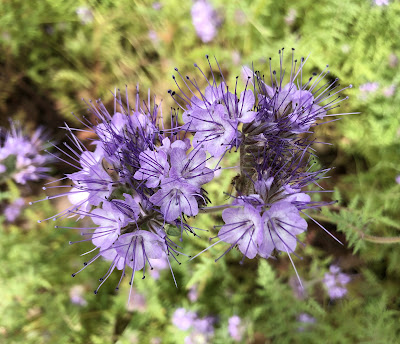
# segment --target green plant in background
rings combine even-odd
[[[228,83],[232,84],[242,65],[261,66],[282,47],[295,47],[299,55],[312,56],[304,68],[305,75],[323,69],[329,64],[344,84],[353,83],[352,98],[339,112],[361,112],[361,114],[345,116],[340,122],[317,128],[316,137],[323,141],[336,143],[333,148],[315,144],[322,166],[337,166],[322,184],[323,188],[336,190],[333,198],[340,201],[312,216],[343,242],[342,246],[333,241],[310,221],[308,233],[299,237],[307,246],[298,248],[296,265],[306,291],[299,295],[289,259],[279,255],[275,261],[246,261],[240,266],[240,252],[235,250],[216,264],[213,259],[224,252],[216,246],[189,263],[172,264],[179,289],[172,285],[169,269],[161,270],[158,280],[150,276],[135,285],[133,295],[141,295],[127,309],[126,300],[127,285],[118,294],[113,290],[120,278],[111,276],[98,296],[87,292],[96,288],[97,273],[88,266],[87,273],[94,275],[78,282],[69,277],[70,272],[80,268],[82,260],[76,257],[85,250],[66,245],[74,233],[54,228],[52,223],[35,224],[38,218],[46,218],[65,208],[60,199],[52,203],[42,202],[23,210],[16,225],[1,220],[1,296],[0,339],[12,343],[181,343],[192,333],[193,327],[180,331],[171,323],[176,309],[184,308],[199,320],[213,316],[214,334],[206,339],[212,343],[232,343],[236,340],[230,334],[234,327],[229,321],[235,315],[241,318],[242,343],[396,343],[399,333],[398,287],[399,283],[398,244],[392,243],[398,236],[400,188],[395,179],[399,172],[398,68],[399,44],[398,40],[400,3],[392,0],[387,6],[377,6],[373,1],[357,0],[344,3],[339,1],[256,1],[210,2],[216,12],[217,34],[209,43],[202,43],[191,21],[191,2],[111,1],[64,2],[42,1],[35,6],[23,1],[0,2],[0,76],[1,87],[0,106],[2,126],[8,117],[20,118],[29,128],[43,123],[50,132],[65,119],[78,124],[69,111],[82,112],[80,98],[98,94],[107,105],[113,98],[109,90],[128,84],[132,94],[137,83],[163,96],[164,107],[175,106],[165,93],[171,84],[171,71],[177,65],[183,76],[206,54],[217,56]],[[337,301],[329,301],[322,281],[331,264],[337,264],[351,277],[347,296]],[[223,204],[235,172],[229,169],[230,175],[206,189],[217,204]],[[200,215],[192,225],[208,229],[223,222],[220,216],[213,213]],[[187,252],[199,252],[207,246],[207,239],[187,242]],[[4,197],[18,199],[17,189],[10,186]],[[74,219],[64,222],[65,227],[76,227]],[[59,166],[60,174],[70,171],[67,166]],[[107,263],[99,261],[100,266],[107,271]]]

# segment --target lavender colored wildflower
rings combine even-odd
[[[306,313],[300,313],[297,319],[299,322],[304,324],[303,326],[299,326],[298,329],[299,332],[303,332],[305,331],[307,327],[311,326],[311,325],[316,323],[316,319],[308,314]]]
[[[203,186],[214,178],[214,170],[206,167],[207,156],[202,146],[190,151],[190,140],[179,134],[182,129],[172,121],[170,130],[165,128],[159,105],[155,103],[141,102],[138,92],[134,108],[130,105],[127,98],[124,104],[119,93],[115,95],[114,111],[110,114],[100,101],[88,103],[89,110],[97,119],[96,125],[86,122],[82,122],[92,134],[96,134],[95,151],[89,151],[74,134],[72,129],[67,127],[71,143],[64,143],[65,149],[57,148],[68,157],[70,162],[61,157],[59,159],[73,166],[77,171],[66,176],[71,182],[72,187],[69,191],[48,198],[66,196],[71,204],[69,208],[50,218],[54,220],[73,216],[78,220],[90,216],[95,226],[82,229],[83,241],[91,241],[95,248],[91,251],[97,251],[73,277],[100,258],[110,261],[110,268],[101,279],[96,294],[114,270],[121,270],[121,277],[117,289],[128,269],[132,270],[129,282],[132,286],[135,271],[143,270],[143,279],[147,268],[158,278],[157,271],[169,267],[171,271],[170,258],[178,262],[177,255],[182,254],[180,247],[169,237],[180,236],[182,242],[184,233],[196,235],[194,231],[187,223],[187,217],[198,215],[200,207],[206,206],[209,201]],[[44,189],[54,187],[47,185]]]
[[[17,219],[20,214],[22,209],[25,204],[25,203],[24,199],[20,198],[19,198],[15,200],[4,209],[4,215],[7,221],[9,222],[13,222]]]
[[[190,302],[194,302],[197,301],[199,295],[198,295],[199,293],[198,292],[197,285],[193,285],[189,290],[188,294],[188,298]]]
[[[400,184],[400,175],[398,175],[395,179],[396,183],[399,184]]]
[[[169,265],[168,266],[168,261],[166,257],[164,257],[160,259],[150,259],[149,261],[151,265],[152,269],[150,271],[150,275],[156,280],[160,278],[160,271],[167,269]]]
[[[303,285],[300,283],[299,279],[293,276],[289,279],[289,284],[292,290],[295,297],[300,300],[305,300],[307,296],[307,292]]]
[[[383,89],[383,91],[382,91],[384,96],[388,98],[392,97],[395,93],[396,89],[396,86],[395,85],[391,85]]]
[[[378,90],[379,86],[380,85],[376,82],[370,82],[360,85],[359,89],[360,91],[360,97],[362,100],[366,100],[369,95],[376,92]]]
[[[315,73],[304,83],[302,77],[305,59],[296,60],[292,52],[292,66],[288,72],[283,67],[283,50],[280,50],[280,71],[271,70],[270,80],[264,79],[263,73],[244,67],[243,72],[246,76],[244,88],[237,81],[233,88],[228,86],[217,62],[217,73],[206,55],[211,73],[205,73],[195,64],[203,76],[210,74],[212,80],[206,80],[208,86],[203,90],[198,87],[200,83],[188,76],[184,77],[175,69],[182,81],[183,85],[173,76],[180,93],[169,92],[183,111],[183,128],[193,134],[193,146],[203,149],[212,156],[221,158],[229,153],[239,151],[240,159],[240,173],[232,183],[236,192],[231,195],[232,203],[225,206],[222,215],[224,223],[219,230],[218,241],[210,247],[222,241],[231,244],[224,254],[236,247],[242,252],[243,256],[252,259],[258,255],[267,259],[280,250],[289,254],[294,252],[299,241],[298,236],[307,229],[307,223],[304,217],[310,217],[305,211],[333,203],[311,201],[309,186],[318,185],[318,181],[324,178],[329,169],[312,170],[312,130],[316,126],[329,121],[330,111],[338,107],[341,102],[347,98],[341,98],[340,93],[351,86],[340,89],[338,79],[326,82],[325,78],[329,73],[328,66],[320,74]],[[326,232],[325,228],[312,219]],[[289,80],[285,81],[285,74]]]
[[[375,4],[378,6],[385,6],[389,5],[389,0],[374,0]]]
[[[172,318],[172,322],[174,326],[175,326],[179,329],[185,331],[192,327],[195,320],[197,316],[196,313],[187,310],[183,308],[178,308],[174,313]]]
[[[144,295],[138,292],[134,289],[132,291],[132,295],[127,305],[127,311],[132,312],[136,311],[142,313],[146,311],[147,307],[146,299]]]
[[[198,317],[196,313],[188,311],[183,308],[178,308],[174,313],[172,318],[172,322],[177,328],[181,330],[186,331],[190,330],[190,334],[185,339],[185,344],[193,344],[208,343],[212,337],[214,333],[214,329],[213,325],[215,320],[214,318],[209,316],[202,318]]]
[[[293,265],[291,256],[300,241],[299,237],[307,228],[306,217],[330,233],[307,213],[334,202],[313,201],[310,196],[313,192],[331,192],[315,189],[330,169],[316,169],[313,162],[316,153],[312,148],[314,127],[330,121],[330,111],[338,107],[343,100],[340,93],[351,86],[339,89],[338,79],[325,80],[329,73],[328,66],[319,74],[315,73],[304,83],[302,79],[305,59],[296,60],[292,51],[292,65],[289,72],[283,69],[283,48],[279,53],[279,71],[271,70],[270,80],[265,80],[263,73],[244,68],[246,79],[244,85],[239,84],[238,77],[234,87],[228,86],[218,64],[216,73],[207,56],[210,73],[205,73],[195,64],[208,84],[203,91],[198,85],[204,84],[181,74],[175,69],[182,82],[172,76],[179,91],[168,91],[183,112],[181,120],[176,109],[171,110],[169,125],[165,127],[160,107],[149,95],[147,102],[140,99],[138,88],[134,106],[121,96],[120,91],[115,92],[114,109],[110,114],[101,101],[87,103],[90,113],[96,120],[96,126],[85,119],[82,123],[90,134],[95,134],[94,151],[90,151],[74,134],[74,129],[67,128],[70,140],[62,150],[69,159],[59,158],[74,167],[77,172],[66,175],[72,190],[48,198],[67,196],[71,204],[69,208],[49,218],[54,220],[69,217],[80,219],[90,216],[95,226],[82,229],[83,241],[93,242],[95,253],[74,276],[100,258],[108,260],[111,266],[100,280],[96,293],[114,270],[121,270],[121,277],[116,289],[131,269],[129,282],[132,286],[136,271],[142,270],[145,279],[145,271],[166,261],[175,281],[170,261],[178,261],[177,255],[186,255],[175,241],[177,236],[182,243],[184,235],[197,235],[187,218],[209,211],[222,211],[223,225],[219,226],[218,240],[211,247],[223,241],[231,245],[220,258],[235,247],[241,251],[244,259],[258,256],[268,258],[279,252],[287,252]],[[213,180],[216,171],[221,174],[224,155],[239,153],[239,166],[229,166],[239,172],[232,182],[232,189],[226,204],[211,207],[205,185]],[[194,329],[186,341],[193,341],[198,336],[206,340],[212,336],[212,319],[202,319],[181,309],[175,316],[187,319],[185,327]]]
[[[329,297],[333,300],[343,298],[347,294],[347,290],[345,286],[349,283],[351,279],[349,275],[342,273],[340,268],[336,265],[330,265],[330,272],[325,274],[323,282],[328,291]]]
[[[244,328],[240,317],[236,315],[234,315],[228,319],[228,331],[231,338],[235,341],[240,342],[242,339],[244,331]]]
[[[82,306],[82,307],[87,305],[87,301],[84,299],[83,294],[85,289],[84,286],[80,285],[74,285],[70,290],[69,294],[71,303],[76,304],[74,305]]]
[[[206,0],[196,0],[192,6],[191,12],[192,20],[195,29],[198,36],[202,41],[202,42],[207,43],[213,40],[217,33],[217,29],[218,23],[217,15],[211,4]]]
[[[152,8],[157,11],[161,10],[163,6],[160,2],[156,1],[152,3]]]
[[[10,178],[14,179],[16,183],[23,185],[30,181],[37,181],[46,178],[50,169],[44,166],[53,161],[49,155],[43,154],[44,145],[43,144],[43,138],[45,139],[42,129],[36,130],[30,137],[24,134],[21,128],[16,124],[12,122],[10,131],[2,131],[0,139],[0,178]]]
[[[85,6],[82,6],[78,8],[77,7],[76,12],[82,24],[84,25],[88,24],[92,22],[94,17],[91,9]]]

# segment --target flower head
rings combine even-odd
[[[30,181],[37,181],[46,177],[50,169],[46,165],[53,161],[52,157],[43,153],[44,147],[43,142],[46,138],[42,129],[38,129],[30,137],[24,134],[21,127],[17,124],[11,122],[11,127],[10,131],[0,131],[0,178],[7,178],[11,177],[17,183],[23,185]]]
[[[332,300],[343,298],[347,294],[347,290],[345,285],[349,283],[351,279],[349,275],[342,273],[340,268],[336,265],[331,265],[329,269],[329,273],[326,273],[323,280],[324,284],[327,289],[329,296]]]
[[[205,206],[208,202],[204,185],[213,179],[214,171],[206,166],[207,157],[205,151],[200,147],[190,151],[190,140],[177,135],[181,129],[172,122],[172,128],[165,130],[158,104],[142,103],[137,92],[136,107],[131,107],[129,103],[123,104],[120,95],[116,95],[113,113],[109,113],[100,101],[88,103],[90,112],[97,118],[96,126],[85,125],[98,137],[94,140],[95,150],[90,152],[73,133],[73,129],[67,127],[72,144],[65,143],[65,154],[74,162],[70,164],[78,170],[65,176],[71,181],[72,187],[70,191],[58,196],[67,196],[72,206],[51,219],[76,216],[78,220],[84,217],[90,217],[95,226],[83,230],[84,241],[91,241],[97,252],[78,273],[100,258],[110,261],[111,267],[101,279],[98,290],[114,270],[120,270],[122,275],[120,283],[128,268],[132,270],[130,281],[131,285],[136,271],[143,270],[143,278],[146,268],[152,270],[157,266],[170,267],[169,257],[177,261],[176,255],[181,254],[178,246],[169,237],[185,233],[195,234],[193,229],[186,223],[187,217],[198,215],[199,206]]]
[[[206,0],[196,0],[193,5],[191,11],[192,21],[198,36],[202,41],[202,42],[207,43],[213,40],[217,33],[217,26],[219,25],[217,15],[211,4]]]
[[[207,316],[203,318],[200,318],[197,313],[192,312],[187,310],[183,308],[179,308],[173,313],[172,323],[179,329],[185,331],[190,330],[190,334],[185,339],[185,344],[189,344],[206,343],[210,340],[214,333],[214,329],[213,325],[215,320],[213,317]]]
[[[246,258],[252,259],[258,255],[267,258],[280,251],[290,254],[294,252],[299,241],[298,236],[308,228],[305,218],[309,217],[315,222],[305,211],[333,203],[322,201],[312,201],[309,193],[319,191],[312,190],[330,169],[315,169],[313,161],[315,154],[311,147],[314,140],[311,135],[313,128],[329,116],[334,116],[328,112],[338,107],[343,100],[340,93],[351,86],[340,89],[338,79],[325,80],[329,73],[328,66],[319,74],[315,73],[304,83],[302,79],[306,59],[302,58],[298,62],[292,51],[292,66],[288,73],[283,67],[284,52],[283,48],[279,53],[280,70],[274,71],[270,62],[271,78],[264,79],[264,73],[243,67],[246,78],[243,90],[237,82],[234,87],[228,87],[217,61],[218,72],[215,72],[207,56],[211,78],[204,90],[200,89],[198,82],[188,76],[184,77],[175,69],[186,87],[181,86],[173,76],[180,92],[168,91],[182,109],[183,129],[193,134],[193,147],[200,147],[213,156],[222,158],[227,152],[239,151],[240,158],[239,173],[233,182],[236,193],[231,195],[231,206],[225,206],[222,215],[224,223],[218,233],[219,240],[231,244],[226,253],[236,246]],[[205,78],[206,74],[195,64]],[[189,91],[185,95],[185,87]]]
[[[13,222],[17,219],[20,214],[22,209],[25,204],[25,202],[23,198],[19,198],[15,200],[4,209],[4,215],[7,221],[9,222]]]
[[[228,319],[228,331],[231,338],[235,341],[240,342],[242,339],[244,331],[244,327],[243,327],[241,318],[239,316],[235,315]]]

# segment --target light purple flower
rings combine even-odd
[[[188,298],[190,302],[194,302],[197,301],[199,294],[198,296],[198,292],[197,285],[192,285],[194,286],[190,287],[188,294]]]
[[[235,341],[240,342],[242,339],[244,331],[244,328],[241,323],[241,319],[239,316],[235,315],[228,319],[228,331],[231,338]]]
[[[359,89],[360,93],[360,99],[365,100],[367,99],[368,95],[372,94],[370,93],[374,93],[378,90],[379,86],[379,83],[375,82],[370,82],[360,85]]]
[[[183,308],[178,308],[174,313],[172,318],[172,322],[174,326],[175,326],[181,330],[185,331],[192,327],[195,320],[197,316],[196,313],[187,310]]]
[[[259,254],[263,257],[267,258],[271,256],[272,251],[275,249],[281,251],[290,253],[294,251],[297,245],[297,240],[296,235],[300,234],[307,229],[307,222],[300,216],[297,208],[289,202],[281,201],[272,205],[271,208],[264,213],[262,218],[264,231],[262,233],[262,241],[260,245]]]
[[[389,0],[374,0],[375,4],[378,6],[382,6],[386,5],[385,6],[389,5]]]
[[[316,319],[310,315],[306,313],[300,313],[297,319],[299,322],[304,324],[306,326],[299,326],[298,329],[299,332],[304,332],[306,329],[306,327],[316,323]]]
[[[124,194],[125,202],[121,201],[103,202],[102,208],[97,208],[92,211],[91,214],[92,221],[99,226],[92,235],[92,240],[93,244],[103,250],[108,248],[116,241],[120,234],[122,228],[128,225],[129,223],[138,219],[140,212],[139,206],[129,194]],[[119,211],[123,207],[124,212]],[[127,216],[128,210],[129,212],[129,216]]]
[[[114,245],[114,247],[118,256],[125,259],[125,263],[135,271],[143,269],[150,259],[162,259],[166,254],[167,247],[164,239],[153,233],[142,230],[138,230],[130,233],[120,235]]]
[[[399,184],[400,184],[400,175],[398,175],[395,179],[396,183]]]
[[[395,85],[391,85],[383,89],[383,95],[388,98],[392,97],[394,94],[396,90],[396,86]]]
[[[87,301],[84,299],[83,294],[85,289],[84,286],[80,285],[75,285],[70,289],[69,294],[71,303],[75,304],[82,307],[87,305]]]
[[[213,178],[214,174],[212,170],[206,167],[206,153],[203,149],[198,149],[191,151],[187,156],[186,150],[179,148],[172,148],[170,155],[170,160],[171,164],[170,177],[174,178],[192,185],[196,187],[200,187],[204,184],[210,182]]]
[[[191,12],[192,20],[194,26],[197,34],[200,39],[205,43],[207,43],[213,40],[217,33],[217,29],[218,23],[217,15],[211,4],[206,0],[196,0],[192,6]]]
[[[152,188],[157,187],[164,179],[167,175],[169,171],[170,166],[168,162],[166,153],[163,151],[152,151],[148,149],[140,154],[139,158],[140,160],[140,169],[134,174],[134,178],[138,180],[146,180],[146,186]]]
[[[74,184],[74,186],[68,195],[69,202],[74,205],[76,209],[81,211],[80,216],[83,217],[92,206],[98,206],[103,200],[107,200],[112,191],[112,187],[113,179],[107,172],[105,168],[103,150],[101,146],[98,146],[94,152],[84,151],[82,152],[79,160],[81,167],[80,171],[67,175]]]
[[[307,294],[307,292],[303,285],[300,283],[299,278],[296,277],[298,276],[292,276],[289,280],[289,284],[292,290],[295,297],[300,300],[304,300],[306,298]]]
[[[133,288],[132,287],[131,294],[127,305],[127,309],[130,313],[131,312],[137,311],[141,313],[145,312],[147,308],[147,304],[145,296]]]
[[[237,123],[235,120],[228,118],[228,112],[225,106],[221,104],[214,105],[210,105],[207,109],[196,109],[191,111],[190,118],[188,113],[183,115],[183,120],[188,124],[187,126],[188,130],[196,132],[193,139],[193,143],[194,147],[201,146],[216,158],[222,155],[232,146],[232,142],[236,136]]]
[[[84,25],[88,24],[92,22],[94,17],[92,12],[91,9],[85,6],[82,6],[78,8],[77,7],[76,12],[82,24]]]
[[[351,279],[349,275],[342,273],[340,268],[336,265],[330,265],[330,272],[325,274],[323,282],[328,291],[329,297],[333,300],[343,298],[347,293],[347,288],[344,286],[349,283]]]
[[[169,267],[168,260],[166,256],[164,256],[159,259],[149,259],[149,265],[151,266],[150,275],[156,280],[160,278],[160,271],[167,269]]]
[[[189,311],[183,308],[178,308],[174,313],[172,318],[172,322],[177,328],[181,330],[186,331],[190,330],[190,334],[186,337],[184,343],[187,344],[191,344],[208,343],[211,339],[214,333],[214,329],[213,324],[215,320],[214,318],[209,316],[202,318],[198,317],[196,313]]]
[[[259,239],[262,235],[262,226],[260,213],[252,205],[248,205],[241,208],[231,208],[225,209],[222,213],[222,217],[225,223],[220,230],[218,234],[219,238],[223,241],[232,244],[231,247],[238,245],[239,250],[247,257],[251,259],[257,256]]]
[[[152,8],[157,11],[161,10],[163,6],[159,1],[155,1],[154,3],[153,1]]]
[[[37,181],[46,177],[49,170],[49,168],[44,166],[53,160],[51,156],[49,155],[42,154],[42,150],[44,149],[43,138],[46,139],[42,129],[38,129],[30,137],[25,135],[22,130],[17,124],[11,122],[11,128],[9,131],[2,133],[2,137],[0,139],[0,178],[3,173],[7,178],[11,177],[16,182],[23,185],[30,181]]]
[[[198,195],[199,188],[187,183],[181,182],[173,178],[166,178],[163,182],[159,191],[150,197],[150,201],[155,205],[160,206],[161,211],[164,216],[166,221],[171,221],[175,220],[183,214],[190,216],[194,216],[198,214],[198,204],[195,196]]]
[[[9,222],[13,222],[17,219],[20,214],[22,209],[25,204],[25,202],[23,198],[19,198],[15,200],[4,209],[4,215],[7,221]]]
[[[213,325],[215,318],[207,316],[209,317],[199,318],[198,317],[194,319],[190,335],[186,337],[184,343],[187,344],[192,344],[209,343],[214,333],[214,329]]]

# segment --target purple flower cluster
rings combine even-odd
[[[99,258],[112,262],[110,268],[100,280],[99,288],[115,269],[122,271],[120,282],[131,268],[130,285],[134,280],[135,271],[142,270],[144,279],[146,267],[171,266],[169,258],[176,260],[182,249],[172,238],[197,234],[187,221],[201,212],[222,210],[223,225],[219,227],[218,240],[214,245],[222,241],[231,244],[226,253],[236,246],[249,259],[259,256],[267,258],[280,251],[290,254],[296,249],[299,235],[307,229],[306,216],[319,225],[305,210],[317,209],[331,202],[311,200],[310,193],[319,192],[319,182],[330,169],[317,169],[314,164],[315,152],[311,149],[313,128],[329,120],[329,111],[338,107],[345,98],[341,98],[338,79],[327,80],[328,70],[315,74],[304,83],[302,79],[305,59],[295,60],[292,52],[292,65],[289,74],[283,68],[283,49],[280,53],[280,73],[271,70],[271,79],[267,82],[260,72],[244,68],[247,79],[242,88],[237,81],[234,89],[228,86],[220,70],[216,73],[209,62],[212,79],[203,90],[199,88],[200,83],[176,71],[189,91],[185,92],[173,75],[178,91],[168,91],[183,111],[181,121],[176,110],[172,108],[169,125],[165,124],[160,107],[148,97],[148,101],[141,100],[137,91],[134,107],[129,104],[128,97],[123,102],[119,90],[115,95],[113,112],[109,113],[101,101],[87,103],[89,110],[97,122],[94,126],[86,120],[82,122],[91,135],[96,134],[94,151],[89,151],[67,125],[71,143],[64,143],[65,158],[60,159],[76,168],[76,172],[66,175],[73,189],[54,197],[67,196],[72,206],[49,219],[74,217],[78,220],[85,217],[93,219],[94,227],[83,229],[83,241],[92,241],[96,253],[79,272]],[[235,189],[228,204],[212,207],[204,186],[214,178],[214,171],[221,172],[224,155],[239,151],[239,174],[232,182]],[[210,162],[216,162],[212,169]]]
[[[217,33],[217,28],[219,24],[218,18],[216,13],[211,4],[206,0],[196,0],[193,5],[191,11],[192,21],[198,36],[202,42],[207,43],[213,40]]]
[[[316,154],[309,148],[313,141],[311,137],[312,128],[331,116],[328,111],[338,107],[345,98],[341,99],[338,79],[326,80],[329,70],[325,69],[319,75],[315,74],[303,84],[302,78],[305,59],[295,60],[292,52],[292,66],[289,74],[283,68],[283,49],[280,53],[280,73],[271,70],[271,78],[268,82],[262,77],[263,73],[244,67],[244,72],[247,76],[247,82],[241,90],[238,81],[233,89],[229,87],[220,71],[215,73],[209,61],[212,78],[203,92],[198,86],[200,83],[188,77],[180,77],[189,91],[185,93],[177,81],[180,94],[170,91],[171,95],[183,110],[183,128],[193,134],[193,146],[203,148],[212,156],[222,158],[228,153],[239,151],[240,157],[240,173],[233,182],[237,193],[231,196],[233,202],[222,211],[222,217],[225,224],[220,228],[218,236],[221,241],[231,244],[227,252],[236,246],[245,256],[251,259],[258,255],[265,258],[270,257],[274,251],[293,252],[299,241],[297,236],[307,229],[307,222],[301,215],[309,217],[303,210],[318,208],[331,203],[311,201],[309,186],[318,184],[329,169],[315,169],[312,162]],[[284,82],[284,75],[289,75],[289,80]],[[217,80],[218,73],[221,81]]]
[[[375,4],[378,6],[382,6],[386,5],[385,6],[389,5],[389,0],[374,0]]]
[[[82,306],[82,307],[87,305],[87,302],[83,296],[84,292],[85,289],[83,285],[75,285],[70,289],[69,294],[71,303],[76,304],[74,305]]]
[[[343,298],[347,294],[347,290],[345,286],[349,283],[351,279],[349,275],[342,273],[339,267],[335,265],[331,265],[329,270],[330,272],[325,274],[323,282],[328,292],[329,296],[332,300]]]
[[[180,236],[181,242],[183,234],[195,234],[193,230],[186,222],[188,217],[197,216],[200,207],[206,206],[208,202],[207,194],[202,186],[213,179],[214,172],[206,166],[206,152],[200,147],[190,150],[191,146],[190,141],[179,127],[173,123],[171,128],[164,128],[164,123],[158,105],[144,102],[142,105],[138,92],[135,107],[130,106],[128,99],[123,104],[119,92],[115,99],[114,111],[110,114],[101,102],[89,103],[89,110],[97,119],[96,126],[83,122],[90,132],[96,134],[95,150],[90,152],[68,127],[71,144],[65,143],[64,153],[69,160],[64,160],[78,170],[65,176],[71,181],[72,189],[55,197],[66,195],[73,206],[51,218],[75,217],[79,219],[89,216],[96,226],[84,229],[82,233],[86,241],[91,241],[97,252],[84,266],[79,272],[99,258],[105,259],[111,262],[110,268],[100,280],[99,288],[115,269],[121,270],[121,281],[128,267],[132,269],[130,280],[131,285],[136,271],[143,270],[143,278],[146,268],[159,270],[171,265],[168,259],[180,253],[178,245],[169,237]]]
[[[17,219],[20,214],[22,209],[25,204],[25,202],[23,198],[19,198],[17,199],[7,206],[5,207],[4,212],[5,217],[8,222],[13,222]]]
[[[231,338],[235,341],[240,342],[242,339],[244,331],[244,328],[240,317],[236,315],[234,315],[228,319],[228,331]]]
[[[5,131],[0,128],[0,179],[11,178],[17,183],[24,185],[29,181],[37,181],[46,177],[49,170],[45,165],[51,161],[52,157],[48,155],[42,154],[43,146],[43,131],[40,129],[36,130],[30,137],[24,134],[21,128],[12,122],[10,131]]]
[[[303,326],[299,326],[298,329],[299,332],[304,332],[307,328],[316,323],[316,319],[310,315],[306,313],[300,313],[297,319],[300,323],[304,324]]]
[[[198,317],[197,313],[189,311],[183,308],[178,308],[174,313],[172,318],[172,322],[174,326],[183,331],[190,331],[190,335],[185,338],[185,344],[209,343],[214,333],[214,329],[213,325],[215,320],[214,318],[209,316],[202,318]]]

